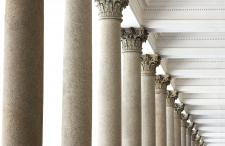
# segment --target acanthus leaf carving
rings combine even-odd
[[[176,91],[167,91],[167,105],[173,107],[174,107],[175,101],[178,97],[178,92]]]
[[[128,6],[129,0],[95,0],[96,3],[97,1],[97,6],[99,10],[99,16],[103,18],[107,18],[108,17],[113,18],[117,18],[121,19],[122,15],[122,12],[125,7]]]
[[[170,75],[157,75],[155,81],[155,88],[158,90],[166,90],[167,85],[171,84],[170,83],[171,77]]]
[[[122,52],[137,52],[141,53],[142,51],[142,46],[143,42],[145,42],[147,40],[148,36],[148,32],[145,28],[141,27],[143,28],[136,28],[130,27],[132,28],[122,28],[121,31],[121,36],[122,48]]]
[[[184,110],[185,104],[181,103],[182,104],[175,103],[174,106],[174,108],[178,116],[181,118],[181,112]]]
[[[155,75],[156,71],[156,67],[160,65],[161,57],[157,54],[144,54],[146,55],[142,55],[141,58],[141,66],[142,74],[146,74]]]

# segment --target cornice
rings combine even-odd
[[[205,41],[213,40],[211,41],[218,40],[225,40],[225,33],[169,33],[171,34],[165,33],[154,33],[155,37],[155,39],[160,41],[161,40],[207,40]]]
[[[187,12],[200,12],[215,11],[224,12],[225,10],[225,8],[145,8],[144,11],[163,11],[174,12],[178,12],[182,11]]]

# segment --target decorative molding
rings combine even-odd
[[[96,3],[97,1],[97,6],[99,10],[99,16],[102,18],[117,18],[121,19],[122,15],[122,12],[125,7],[128,6],[129,0],[95,0]]]
[[[225,8],[146,8],[143,10],[148,11],[167,11],[172,12],[176,11],[181,12],[179,11],[192,12],[197,12],[195,11],[199,12],[214,11],[219,11],[224,12],[225,10]]]
[[[146,55],[142,55],[141,58],[141,70],[142,72],[140,73],[144,74],[155,75],[156,71],[156,67],[160,65],[161,57],[157,54],[144,54]]]
[[[167,84],[168,86],[170,84],[171,76],[167,74],[168,75],[157,75],[155,81],[155,86],[156,90],[163,90],[166,91]],[[163,91],[157,91],[159,92],[156,91],[156,93],[160,93]]]
[[[166,99],[167,103],[167,106],[174,107],[175,105],[175,101],[178,97],[178,92],[176,91],[167,91],[167,101]]]
[[[165,33],[154,33],[156,39],[159,40],[213,40],[211,41],[216,40],[225,40],[225,33],[185,33],[181,32],[179,33],[169,33],[171,34]]]
[[[142,51],[142,43],[146,41],[148,37],[148,31],[144,28],[136,28],[130,27],[132,28],[122,28],[121,31],[121,36],[122,48],[122,52],[137,52],[141,53]]]

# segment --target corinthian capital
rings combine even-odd
[[[161,59],[161,57],[159,55],[155,54],[146,54],[144,55],[141,56],[142,63],[141,61],[141,66],[142,74],[146,74],[155,75],[156,71],[156,67],[159,66]]]
[[[183,103],[179,104],[175,103],[174,107],[176,112],[178,116],[180,116],[181,119],[181,113],[184,109],[185,105]]]
[[[140,52],[141,54],[142,48],[142,43],[146,41],[148,37],[148,31],[146,29],[142,28],[136,28],[130,27],[132,28],[122,28],[121,31],[122,50],[124,52]]]
[[[192,129],[194,128],[195,124],[196,123],[192,122],[190,123],[189,123],[187,128],[189,133],[191,133]]]
[[[97,6],[99,9],[99,16],[103,18],[114,18],[121,19],[122,15],[122,12],[124,8],[128,5],[129,1],[130,0],[95,0],[96,3],[97,1]]]
[[[156,90],[165,90],[166,92],[166,88],[168,84],[169,86],[171,78],[169,75],[157,75],[155,81],[156,86],[155,84],[156,92],[159,92]]]
[[[196,131],[192,131],[192,135],[190,136],[192,136],[192,140],[195,141],[196,141],[196,137],[198,133],[198,130],[194,130]]]
[[[188,120],[190,115],[188,114],[181,114],[182,126],[187,128],[188,126],[187,120]]]
[[[176,91],[167,91],[167,101],[166,99],[167,103],[167,107],[168,106],[174,107],[175,101],[178,97],[178,92]]]

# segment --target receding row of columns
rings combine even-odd
[[[92,57],[91,0],[66,0],[64,63],[63,91],[62,138],[62,146],[69,146],[150,146],[199,146],[203,145],[202,138],[199,136],[198,131],[192,131],[192,126],[186,124],[188,117],[182,116],[183,106],[174,102],[177,97],[177,92],[167,91],[167,84],[169,86],[171,77],[168,75],[156,75],[156,68],[160,63],[160,56],[156,55],[142,55],[142,43],[146,41],[149,33],[143,28],[125,28],[121,30],[122,11],[128,4],[128,0],[96,0],[100,15],[99,24],[99,45],[95,50],[97,58],[94,65],[95,69],[92,87]],[[6,0],[5,44],[4,85],[3,136],[3,146],[42,146],[43,85],[43,31],[44,9],[43,0],[22,0],[18,1]],[[95,116],[92,118],[92,109]],[[92,124],[95,129],[92,133]],[[122,54],[121,51],[121,40],[122,42]]]

